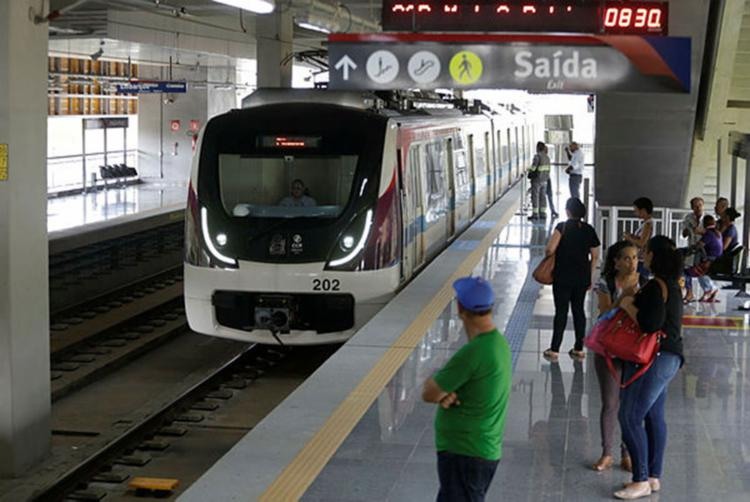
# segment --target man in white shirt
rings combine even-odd
[[[569,186],[571,197],[581,199],[580,188],[583,179],[584,159],[583,152],[580,147],[576,142],[572,142],[566,151],[569,157],[569,163],[565,170],[565,171],[569,176]]]

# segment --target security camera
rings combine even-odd
[[[163,97],[163,102],[165,105],[172,104],[175,102],[176,98],[177,97],[173,94],[164,94]]]
[[[89,56],[92,61],[98,61],[99,59],[103,54],[103,47],[105,43],[103,39],[100,42],[100,47],[93,53]]]

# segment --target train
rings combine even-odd
[[[301,345],[337,343],[347,340],[384,306],[441,251],[523,176],[541,127],[534,118],[512,105],[494,111],[479,102],[413,93],[366,93],[319,90],[267,90],[259,90],[244,99],[242,107],[211,118],[199,135],[191,170],[186,217],[184,292],[187,319],[192,330],[208,335],[263,344]]]

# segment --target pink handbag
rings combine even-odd
[[[638,370],[628,381],[619,383],[621,388],[626,388],[646,372],[654,362],[660,346],[660,339],[665,336],[663,332],[643,333],[637,323],[624,310],[614,309],[614,315],[602,319],[597,323],[584,341],[585,345],[596,353],[604,356],[613,378],[617,379],[617,372],[613,362],[613,357],[640,365]]]

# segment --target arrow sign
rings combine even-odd
[[[342,70],[344,80],[347,81],[349,80],[349,74],[350,70],[356,70],[357,66],[353,60],[347,55],[344,55],[335,65],[335,70]]]

